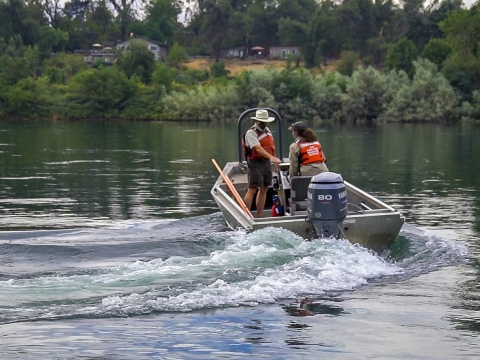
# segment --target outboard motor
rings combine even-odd
[[[307,209],[308,219],[313,225],[318,237],[328,237],[333,236],[338,239],[340,233],[342,224],[347,214],[347,195],[345,185],[343,179],[340,174],[329,172],[325,172],[314,176],[310,182],[308,190],[308,207]]]

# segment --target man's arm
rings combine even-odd
[[[262,146],[258,145],[256,146],[254,146],[253,149],[264,157],[271,160],[272,162],[277,164],[281,163],[281,160],[274,156],[268,153]]]

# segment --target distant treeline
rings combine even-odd
[[[136,0],[0,0],[0,116],[15,118],[57,118],[76,119],[99,118],[139,120],[144,119],[230,121],[247,107],[275,107],[287,119],[313,119],[347,121],[419,121],[442,122],[480,118],[480,3],[466,9],[459,0],[432,1],[406,0],[397,5],[390,0],[346,0],[342,2],[306,0],[269,0],[263,1],[199,0],[182,12],[187,15],[186,25],[176,20],[183,7],[179,1],[151,0],[140,13]],[[247,71],[232,78],[221,61],[204,70],[190,70],[182,64],[191,56],[212,55],[218,60],[220,49],[231,46],[266,46],[301,46],[301,55],[287,59],[284,69]],[[168,56],[162,62],[156,61],[143,40],[131,40],[129,51],[118,53],[115,65],[108,67],[99,62],[87,66],[82,56],[70,54],[77,49],[89,49],[93,43],[126,39],[130,33],[169,44]],[[325,71],[324,65],[331,59],[336,59],[336,71]]]

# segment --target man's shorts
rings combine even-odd
[[[249,167],[248,176],[249,188],[257,188],[266,186],[270,186],[272,183],[272,178],[271,163],[269,159],[263,160],[248,160]]]

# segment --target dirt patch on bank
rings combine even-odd
[[[250,59],[243,60],[237,59],[222,59],[221,61],[225,63],[226,69],[230,71],[230,75],[234,76],[244,70],[256,70],[272,68],[283,68],[287,65],[285,60]],[[189,69],[209,69],[211,65],[216,61],[211,58],[197,58],[195,59],[191,59],[184,63]]]
[[[257,70],[275,68],[285,68],[287,63],[286,60],[253,59],[239,60],[241,59],[221,59],[225,64],[226,69],[230,71],[230,75],[233,76],[245,70]],[[183,64],[190,69],[209,69],[211,65],[216,61],[212,58],[196,58],[194,59],[190,59]],[[320,66],[310,69],[313,75],[323,74],[330,71],[335,71],[335,61],[329,61],[326,66]]]

